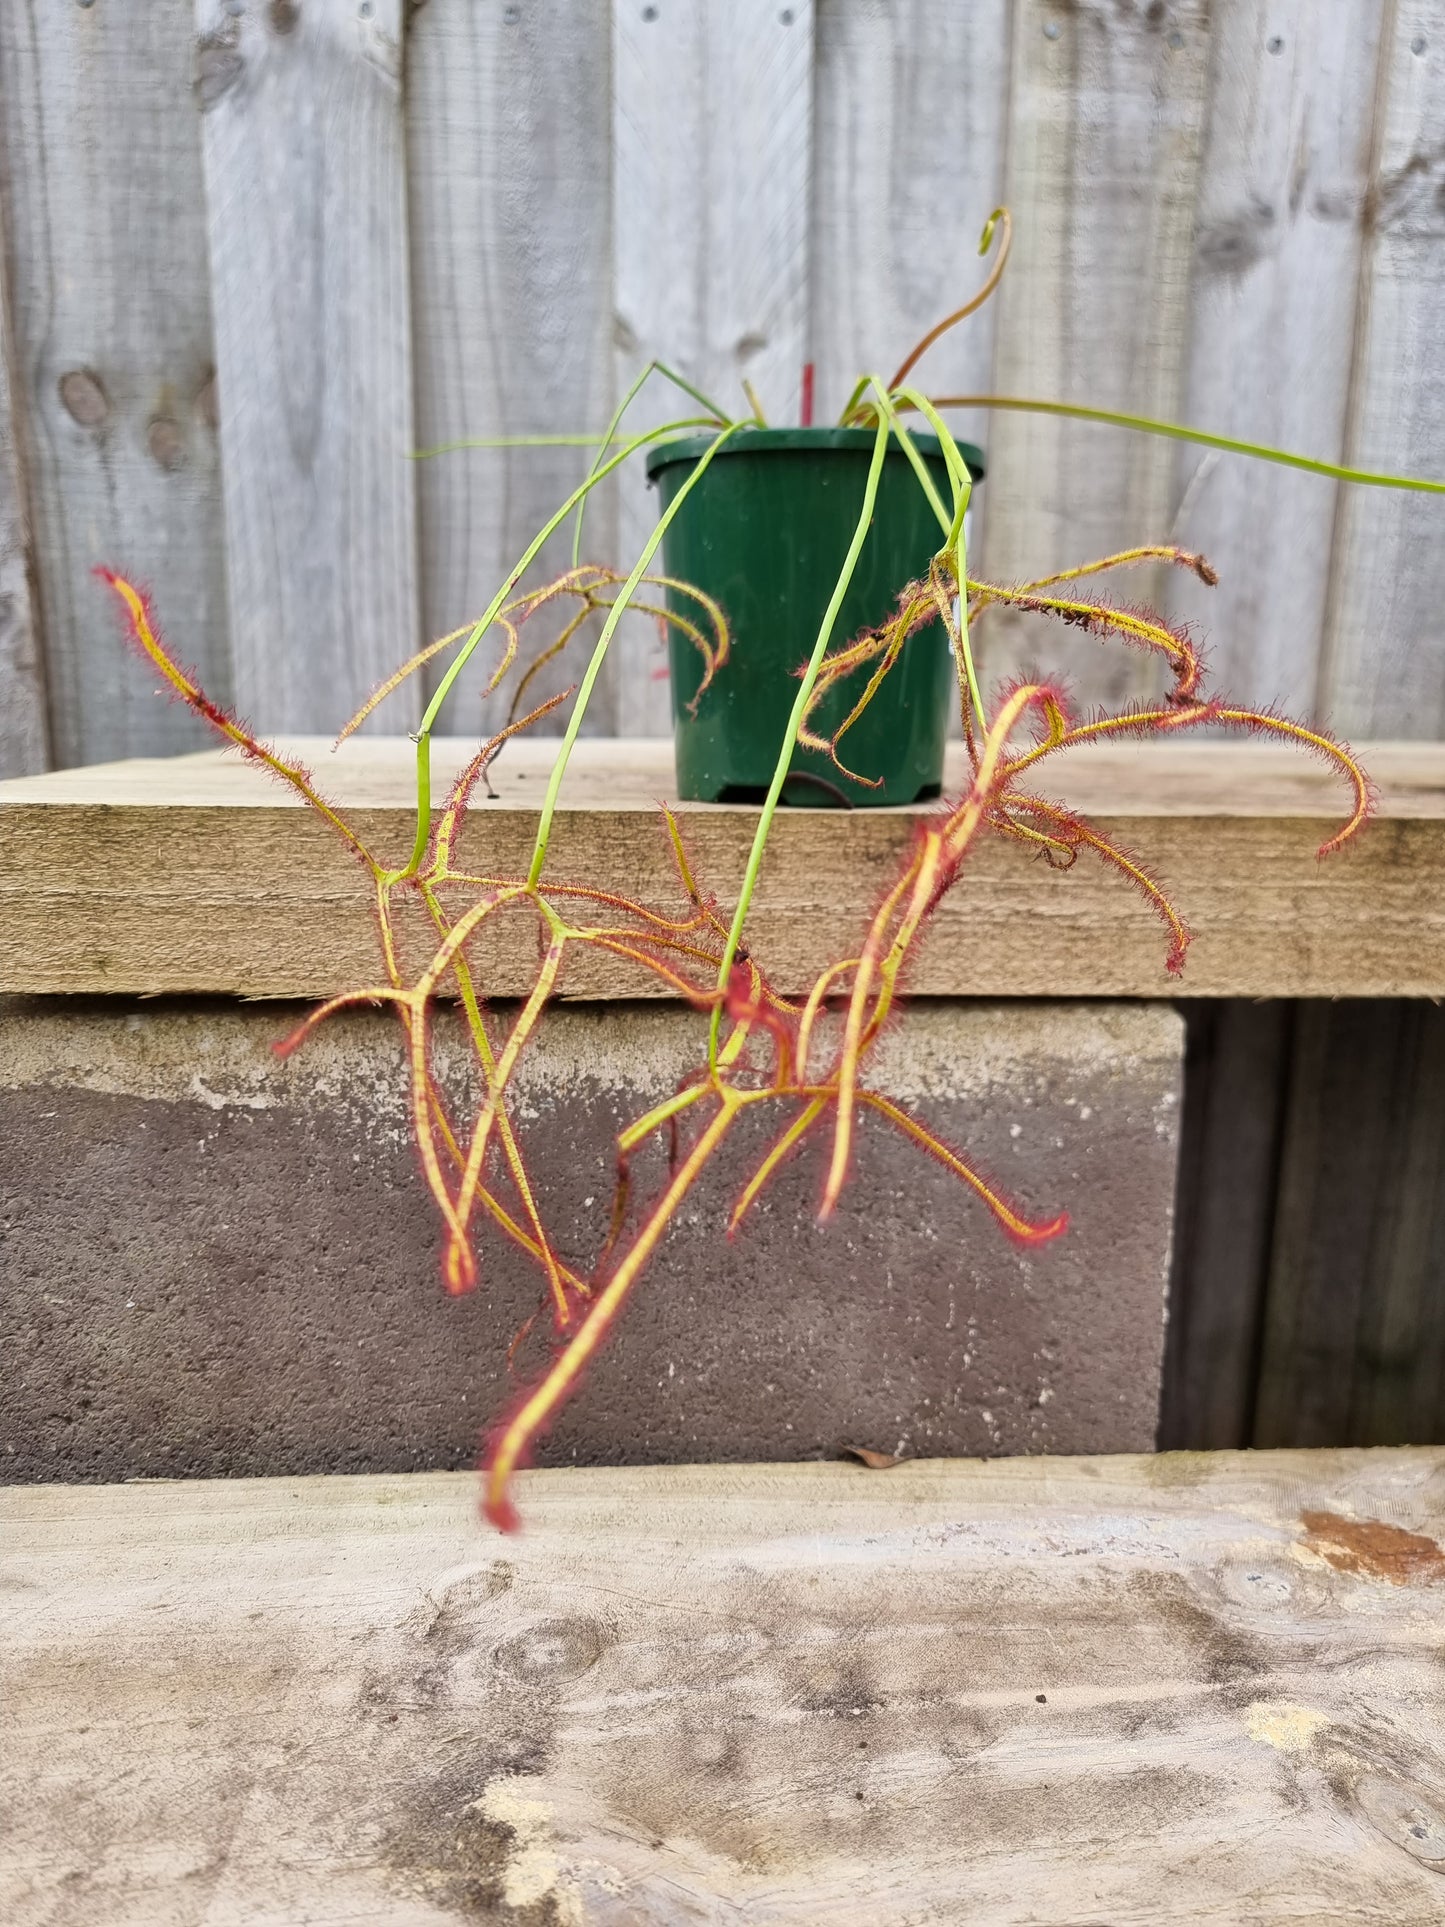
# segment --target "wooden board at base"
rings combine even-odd
[[[1265,743],[1172,742],[1093,748],[1059,773],[1057,790],[1162,880],[1197,936],[1182,980],[1165,975],[1163,928],[1125,880],[1086,857],[1061,873],[999,838],[981,844],[943,906],[908,982],[913,994],[1001,996],[1416,996],[1445,994],[1445,746],[1421,743],[1368,745],[1363,753],[1380,791],[1378,817],[1355,846],[1321,864],[1314,853],[1348,806],[1342,783],[1312,759]],[[0,992],[226,993],[316,998],[376,982],[379,967],[368,886],[346,846],[284,787],[225,751],[82,769],[0,783]],[[848,955],[927,804],[909,810],[780,810],[749,926],[752,949],[783,993],[799,993],[828,960]],[[669,743],[598,740],[578,744],[555,823],[550,872],[675,910],[681,899],[656,805],[674,789]],[[352,739],[334,759],[323,741],[289,743],[380,856],[399,863],[411,845],[414,750],[406,740]],[[495,770],[497,798],[474,803],[460,850],[489,875],[525,873],[552,748],[520,741],[507,746]],[[757,819],[753,807],[682,805],[682,821],[698,875],[725,907],[734,900]],[[520,916],[484,948],[482,978],[493,997],[526,995],[537,968],[533,928]],[[562,994],[590,998],[650,994],[656,980],[618,960],[590,954],[569,963]],[[434,950],[434,932],[419,916],[402,937],[406,963],[419,970]],[[448,741],[434,751],[434,794],[440,797],[469,747]],[[955,793],[965,778],[958,747],[946,778]]]
[[[478,1524],[473,1476],[434,1475],[11,1489],[3,1494],[6,1676],[0,1910],[11,1927],[288,1921],[442,1927],[461,1921],[901,1927],[906,1923],[1366,1922],[1421,1927],[1445,1917],[1445,1677],[1437,1660],[1445,1589],[1445,1451],[1400,1451],[917,1462],[880,1472],[839,1464],[540,1472],[522,1476],[523,1534],[505,1540]]]

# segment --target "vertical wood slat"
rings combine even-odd
[[[1186,1047],[1184,1094],[1160,1434],[1160,1449],[1238,1449],[1251,1445],[1260,1342],[1269,1273],[1295,1007],[1290,1001],[1219,1000],[1185,1001]]]
[[[1370,167],[1381,0],[1225,0],[1214,12],[1208,113],[1189,299],[1190,337],[1182,419],[1223,433],[1343,460],[1364,216]],[[1328,596],[1337,489],[1330,481],[1188,446],[1177,454],[1175,539],[1212,557],[1222,578],[1212,591],[1191,575],[1170,573],[1166,607],[1206,637],[1216,685],[1250,704],[1278,703],[1306,718],[1313,711]]]
[[[815,363],[818,422],[832,422],[861,375],[871,371],[887,382],[918,339],[968,298],[990,269],[976,252],[985,221],[1002,197],[1009,72],[1010,12],[1008,0],[983,0],[965,8],[939,0],[819,0],[816,18],[809,357]],[[982,393],[989,389],[998,305],[992,301],[930,348],[912,378],[933,394]],[[987,443],[988,419],[980,411],[954,412],[950,426],[965,439]],[[971,538],[980,526],[978,508],[969,515]],[[975,572],[987,565],[971,551]]]
[[[1301,1006],[1291,1082],[1253,1444],[1430,1443],[1445,1437],[1445,1306],[1438,1283],[1445,1272],[1445,1011],[1425,1002],[1350,1000]]]
[[[1205,105],[1211,9],[1206,0],[1179,0],[1172,6],[1118,6],[1114,0],[1015,0],[1005,197],[1019,222],[1014,259],[1000,290],[993,387],[1000,394],[1078,401],[1157,416],[1177,417],[1184,372],[1191,237]],[[1168,444],[1056,418],[995,412],[989,433],[989,483],[981,495],[984,565],[994,580],[1017,580],[1166,535],[1172,518],[1173,453]],[[987,681],[1040,661],[1062,668],[1081,705],[1149,692],[1160,684],[1156,667],[1141,657],[1110,651],[994,609],[979,636]],[[1151,584],[1135,577],[1128,593],[1151,600]]]
[[[614,218],[619,394],[653,356],[701,385],[729,414],[747,412],[739,382],[751,379],[773,424],[796,423],[807,330],[813,23],[812,0],[734,0],[726,8],[680,0],[617,0],[614,9]],[[667,734],[671,728],[671,704],[656,630],[640,616],[618,631],[618,728],[622,734]],[[637,462],[623,474],[619,491],[619,561],[630,567],[656,520],[655,499]],[[655,379],[629,418],[643,427],[698,412],[693,401]]]
[[[1001,198],[1009,64],[1009,0],[978,0],[965,8],[943,0],[818,0],[816,23],[815,148],[812,193],[812,269],[809,308],[810,357],[816,365],[819,422],[833,421],[860,374],[871,371],[887,381],[917,339],[970,296],[988,269],[976,252],[984,221]],[[985,391],[990,377],[997,303],[992,303],[939,341],[918,366],[916,379],[935,394]],[[950,424],[965,437],[983,439],[983,418],[958,415]]]
[[[471,0],[428,0],[407,29],[407,128],[418,442],[424,447],[466,438],[602,430],[613,407],[611,248],[611,30],[607,9],[587,0],[553,0],[544,8],[478,5]],[[481,612],[530,539],[588,472],[590,450],[460,450],[418,465],[423,621],[428,638],[444,634]],[[485,643],[443,716],[442,727],[467,733],[503,723],[512,685],[478,709],[479,694],[498,657]],[[583,559],[615,560],[615,502],[609,493],[588,510]],[[570,528],[549,542],[527,580],[528,587],[556,576],[570,563]],[[533,685],[538,697],[576,680],[581,638],[554,675]],[[616,726],[610,688],[601,688],[589,712],[588,728],[607,731]],[[555,714],[540,727],[561,730],[566,718]]]
[[[1445,143],[1445,26],[1438,0],[1394,0],[1382,13],[1382,61],[1375,160],[1367,205],[1367,236],[1347,459],[1353,464],[1445,478]],[[1343,493],[1334,555],[1329,626],[1320,671],[1320,708],[1348,733],[1401,736],[1445,735],[1445,508],[1440,498],[1357,488]]]
[[[8,0],[0,9],[0,158],[14,401],[31,531],[37,617],[44,637],[55,760],[61,765],[194,748],[206,731],[180,707],[157,698],[153,679],[122,647],[109,598],[90,574],[97,562],[124,567],[148,583],[173,643],[220,701],[231,699],[200,143],[192,92],[194,42],[184,8],[55,5],[45,0]],[[8,582],[19,582],[13,551],[4,563]]]
[[[1431,1004],[1406,1005],[1408,1079],[1403,1098],[1384,1119],[1392,1155],[1391,1183],[1376,1220],[1370,1265],[1376,1283],[1356,1356],[1350,1434],[1364,1443],[1398,1439],[1437,1442],[1445,1437],[1445,1221],[1445,1011]]]
[[[45,683],[29,575],[27,517],[18,449],[11,370],[11,332],[3,258],[0,253],[0,779],[37,773],[50,766]]]
[[[224,0],[196,0],[207,212],[221,414],[227,559],[237,707],[262,730],[329,731],[339,726],[374,684],[418,646],[413,425],[401,76],[401,0],[288,0],[233,12]],[[374,721],[394,731],[415,722],[418,696],[409,686]]]

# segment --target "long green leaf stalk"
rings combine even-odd
[[[425,857],[430,830],[431,797],[430,742],[434,723],[453,685],[542,546],[587,494],[636,450],[684,427],[712,425],[710,421],[693,420],[667,424],[631,437],[623,443],[618,453],[598,466],[549,519],[523,553],[463,643],[459,647],[425,711],[415,739],[417,748],[417,818],[413,847],[406,864],[399,870],[388,874],[388,884],[403,881],[416,874]]]
[[[718,975],[719,988],[726,989],[756,885],[775,814],[792,759],[797,735],[872,521],[890,430],[888,416],[880,414],[867,482],[854,534],[822,619],[794,704],[747,860],[739,896],[724,947]],[[718,1004],[712,1012],[709,1043],[709,1065],[716,1071],[722,1008]]]
[[[618,623],[662,541],[666,531],[690,493],[737,427],[731,424],[721,429],[657,522],[639,558],[612,605],[585,672],[560,747],[552,767],[542,807],[527,882],[529,888],[536,888],[545,864],[558,795],[593,690]]]
[[[937,396],[933,404],[936,409],[984,408],[1045,414],[1118,427],[1237,454],[1360,486],[1381,487],[1445,495],[1445,481],[1357,469],[1299,455],[1268,445],[1249,442],[1189,426],[1127,413],[1050,400],[993,395]]]
[[[982,700],[969,634],[969,616],[967,588],[966,519],[973,484],[957,443],[932,402],[918,390],[909,386],[899,391],[898,403],[920,409],[938,437],[949,471],[953,493],[953,515],[946,532],[944,559],[958,589],[957,644],[967,695],[979,730],[987,729]],[[895,432],[904,435],[895,413],[893,417]]]
[[[658,374],[703,406],[713,411],[716,425],[721,427],[729,423],[729,416],[705,394],[663,362],[655,359],[648,362],[632,383],[618,405],[601,440],[598,455],[587,480],[593,480],[606,449],[611,446],[623,419],[646,383],[653,374]],[[576,568],[579,562],[585,511],[587,502],[585,497],[576,510],[571,565]]]

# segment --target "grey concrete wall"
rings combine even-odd
[[[456,1301],[439,1287],[437,1225],[409,1148],[399,1032],[384,1014],[339,1018],[285,1065],[268,1051],[297,1013],[275,1005],[0,999],[0,1478],[73,1480],[459,1466],[473,1459],[481,1426],[513,1394],[504,1352],[541,1297],[538,1277],[507,1245],[484,1245],[482,1290]],[[731,1244],[722,1234],[728,1204],[763,1142],[751,1125],[734,1142],[676,1223],[606,1351],[539,1454],[549,1463],[791,1459],[862,1445],[910,1455],[1150,1450],[1157,1418],[1181,1072],[1180,1019],[1161,1005],[917,1004],[887,1040],[876,1081],[974,1156],[1028,1209],[1072,1212],[1066,1237],[1029,1253],[1011,1247],[968,1190],[885,1126],[863,1120],[853,1187],[827,1228],[813,1222],[823,1147],[804,1148]],[[606,1229],[617,1130],[699,1061],[700,1021],[675,1007],[608,1005],[557,1008],[517,1086],[519,1123],[565,1257],[588,1269]],[[522,1380],[540,1366],[543,1341],[534,1336],[518,1354]],[[636,1165],[643,1195],[663,1176],[661,1153]]]

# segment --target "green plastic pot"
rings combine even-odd
[[[791,428],[742,431],[720,449],[663,537],[663,571],[716,597],[731,627],[731,655],[691,712],[705,669],[695,646],[673,629],[669,639],[678,793],[686,800],[761,802],[771,781],[798,685],[855,530],[875,440],[872,429]],[[881,780],[877,788],[850,780],[825,753],[795,748],[782,798],[793,805],[902,805],[940,794],[948,723],[957,699],[954,668],[945,627],[936,622],[915,636],[839,749],[850,770]],[[836,648],[888,617],[906,583],[925,574],[942,541],[939,526],[906,455],[894,444],[885,456],[874,517],[829,647]],[[667,507],[714,438],[700,435],[659,445],[648,455],[648,473]],[[847,717],[872,672],[868,667],[839,682],[815,712],[814,729],[826,737]],[[950,499],[947,470],[937,438],[913,436],[945,503]],[[959,444],[974,481],[985,472],[981,450]],[[669,590],[671,605],[695,620],[697,603]]]

